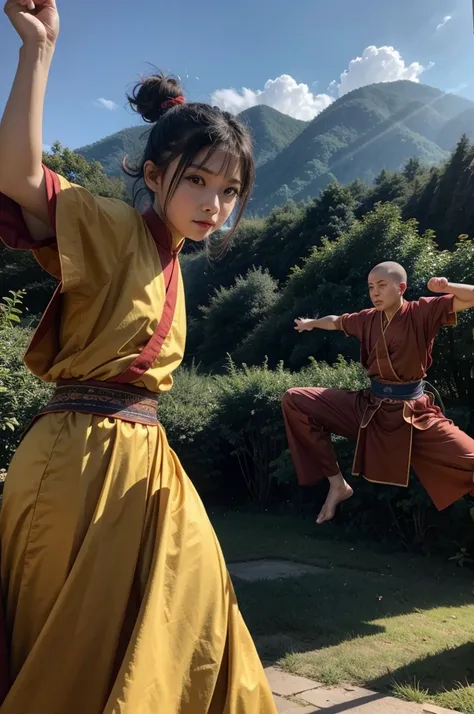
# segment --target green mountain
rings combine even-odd
[[[290,199],[297,201],[313,197],[330,182],[336,180],[343,184],[359,177],[369,182],[383,169],[391,171],[397,170],[411,157],[418,157],[424,164],[434,164],[442,162],[461,136],[454,130],[439,144],[443,129],[461,115],[474,109],[474,103],[461,97],[444,93],[431,87],[410,82],[403,81],[366,86],[354,91],[337,100],[313,120],[293,142],[259,170],[251,208],[255,213],[266,213],[274,207]]]
[[[253,139],[256,164],[258,168],[274,157],[286,147],[292,143],[309,123],[295,119],[268,106],[258,105],[242,112],[239,117],[249,128]]]
[[[151,127],[145,124],[125,129],[87,146],[77,149],[76,152],[83,156],[87,161],[97,161],[101,163],[106,173],[112,176],[123,176],[122,169],[122,162],[125,155],[131,163],[139,156],[144,145]]]
[[[474,106],[470,106],[469,108],[454,117],[444,125],[438,135],[437,140],[438,144],[443,148],[450,150],[463,134],[466,134],[471,141],[474,140]]]
[[[267,106],[261,105],[250,108],[239,115],[240,119],[248,126],[253,138],[257,166],[261,166],[267,161],[273,158],[296,138],[307,125],[307,123],[293,118]],[[115,176],[122,175],[121,168],[123,158],[126,154],[131,163],[141,154],[151,126],[143,124],[125,129],[90,145],[77,149],[77,152],[89,161],[99,161],[108,175]]]
[[[444,161],[463,133],[474,139],[474,102],[422,84],[402,81],[365,86],[350,93],[336,101],[309,123],[299,121],[263,105],[250,108],[239,115],[253,134],[258,171],[257,182],[250,207],[253,213],[266,214],[275,206],[292,199],[297,201],[313,198],[330,182],[336,180],[345,185],[357,177],[371,183],[382,169],[397,171],[410,157],[418,157],[425,165],[438,164]],[[121,176],[121,164],[125,153],[132,162],[140,154],[150,128],[144,124],[126,129],[93,144],[76,150],[87,159],[100,161],[108,175]]]

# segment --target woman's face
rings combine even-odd
[[[184,237],[194,241],[201,241],[223,226],[233,211],[242,188],[240,162],[236,157],[228,155],[225,151],[217,150],[206,160],[208,149],[203,149],[195,158],[191,166],[186,169],[166,209],[166,219],[175,236]],[[155,208],[159,213],[165,202],[169,187],[181,157],[177,157],[169,166],[162,181],[158,180],[155,185]]]

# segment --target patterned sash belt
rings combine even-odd
[[[131,385],[91,380],[84,381],[70,380],[59,381],[50,403],[40,411],[39,415],[57,412],[78,412],[113,418],[129,422],[151,425],[158,425],[157,409],[158,405],[158,394]]]
[[[384,383],[372,378],[371,383],[371,390],[374,395],[381,399],[389,399],[405,401],[408,400],[415,400],[423,396],[425,392],[423,380],[409,383]]]

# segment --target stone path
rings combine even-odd
[[[284,578],[293,578],[308,574],[315,575],[328,572],[326,568],[319,567],[302,563],[285,560],[271,559],[263,559],[259,560],[229,563],[228,568],[230,575],[247,581],[270,580]]]
[[[433,705],[421,705],[404,701],[379,693],[356,687],[347,686],[327,687],[305,678],[288,674],[275,667],[267,667],[266,672],[279,714],[316,714],[321,711],[330,714],[453,714],[453,712]],[[286,560],[270,559],[264,559],[227,564],[231,576],[249,581],[267,580],[298,577],[307,574],[319,574],[327,572],[327,569]]]
[[[375,692],[356,687],[342,686],[328,688],[313,681],[305,678],[288,674],[274,667],[269,667],[265,669],[279,714],[315,714],[322,712],[329,714],[453,714],[453,712],[433,705],[421,705],[407,702]]]

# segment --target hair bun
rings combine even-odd
[[[166,76],[160,72],[142,79],[137,83],[133,89],[132,94],[127,96],[129,103],[133,110],[139,114],[145,122],[154,123],[158,121],[161,117],[170,107],[171,103],[167,104],[167,100],[178,98],[184,96],[177,78],[170,76]]]

